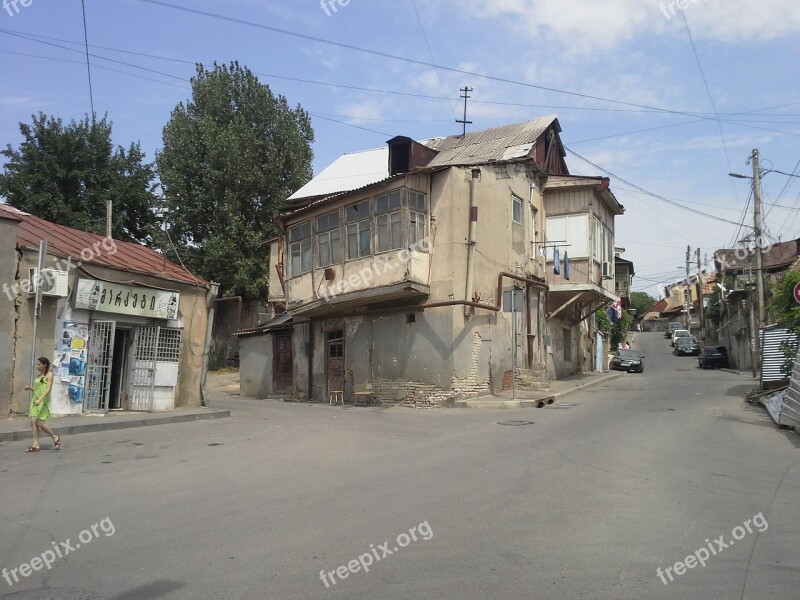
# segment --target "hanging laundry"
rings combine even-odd
[[[560,260],[560,254],[559,250],[556,246],[554,249],[553,270],[553,274],[560,274],[560,267],[561,269]]]

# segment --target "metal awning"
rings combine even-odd
[[[270,333],[278,329],[287,329],[293,320],[293,315],[287,313],[283,313],[276,316],[269,321],[255,328],[248,329],[235,332],[233,336],[245,337]]]
[[[311,317],[315,317],[338,313],[345,310],[363,307],[374,304],[382,303],[405,299],[420,299],[428,297],[430,293],[430,286],[408,282],[403,282],[395,284],[324,298],[320,298],[302,305],[290,307],[292,314]]]
[[[548,308],[553,307],[548,315],[549,319],[557,316],[570,306],[580,302],[591,307],[590,314],[599,306],[618,300],[618,297],[602,287],[592,283],[560,283],[548,285]]]

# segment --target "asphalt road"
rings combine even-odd
[[[0,596],[22,600],[133,599],[541,599],[794,599],[800,590],[800,435],[776,429],[766,413],[742,401],[751,379],[738,374],[698,369],[696,358],[674,358],[661,334],[638,334],[634,346],[647,354],[645,374],[631,374],[571,396],[551,408],[511,410],[349,408],[243,400],[231,395],[216,405],[234,410],[230,419],[67,436],[62,450],[25,454],[23,442],[0,443],[0,569],[5,568],[13,585],[0,577]],[[704,561],[689,570],[674,566],[690,554]]]

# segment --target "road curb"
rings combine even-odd
[[[97,422],[75,425],[59,426],[56,419],[50,421],[50,425],[56,430],[58,435],[68,435],[142,427],[197,421],[202,421],[230,417],[230,410],[215,410],[211,409],[207,412],[181,415],[166,415],[162,417],[153,417],[122,421]],[[31,432],[29,428],[15,431],[0,432],[0,442],[26,440],[31,438]]]
[[[622,377],[626,373],[622,372],[612,373],[594,380],[580,384],[570,389],[554,394],[555,400],[558,400],[568,395],[581,390]]]

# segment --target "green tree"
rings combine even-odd
[[[645,315],[655,304],[658,300],[644,292],[636,291],[630,294],[630,308],[635,310],[635,319],[643,319]]]
[[[0,153],[8,159],[0,176],[0,192],[11,206],[52,222],[101,235],[105,233],[106,200],[113,200],[112,235],[117,240],[145,243],[151,240],[155,218],[151,209],[154,203],[153,184],[155,175],[153,165],[145,162],[139,143],[132,143],[127,150],[120,146],[115,147],[111,141],[112,125],[106,117],[93,123],[87,117],[79,122],[73,121],[66,125],[60,120],[40,113],[31,124],[20,123],[20,131],[24,140],[16,151],[10,144]]]
[[[800,281],[800,271],[792,271],[787,272],[783,280],[774,284],[772,288],[773,298],[770,309],[774,312],[777,322],[781,325],[794,330],[800,337],[800,304],[794,299],[794,288]]]
[[[791,271],[786,273],[783,280],[774,284],[772,288],[773,298],[770,308],[775,314],[777,323],[795,331],[800,338],[800,304],[794,299],[794,288],[800,281],[800,271]],[[797,341],[790,343],[784,343],[781,349],[787,359],[782,367],[782,371],[787,378],[791,375],[794,359],[798,349]]]
[[[220,283],[222,296],[240,295],[247,299],[264,298],[267,284],[267,258],[264,243],[276,233],[274,220],[284,200],[312,177],[312,145],[314,137],[308,114],[299,105],[293,110],[283,96],[274,96],[268,86],[260,83],[250,70],[235,62],[227,66],[214,65],[210,71],[199,65],[192,81],[192,99],[176,106],[163,132],[164,147],[156,159],[169,213],[168,226],[171,238],[183,248],[181,254],[186,266],[206,278]]]

